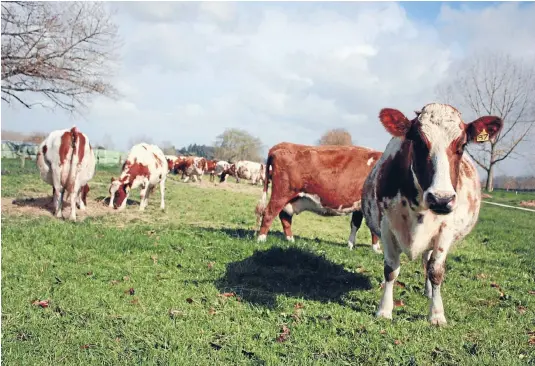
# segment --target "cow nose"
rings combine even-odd
[[[456,197],[456,194],[444,194],[428,192],[426,199],[427,204],[429,208],[433,211],[438,214],[449,214],[452,210],[452,204]]]

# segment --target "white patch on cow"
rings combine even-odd
[[[320,197],[317,195],[300,192],[298,198],[284,206],[283,210],[290,215],[297,215],[305,211],[310,211],[322,216],[335,216],[346,215],[361,209],[361,202],[360,200],[353,203],[352,206],[344,208],[341,206],[334,208],[325,207],[322,205]]]
[[[448,105],[434,103],[425,106],[418,118],[421,124],[421,129],[423,133],[429,141],[431,146],[430,155],[435,169],[435,173],[431,185],[424,194],[424,202],[425,200],[425,194],[432,193],[439,196],[451,196],[456,194],[451,183],[450,166],[446,152],[451,143],[458,138],[459,138],[463,131],[460,126],[463,123],[459,112],[452,107]]]
[[[371,166],[372,162],[373,164],[374,158],[372,157],[368,159],[367,164],[369,166]]]
[[[259,181],[265,181],[265,169],[263,169],[263,164],[255,162],[243,160],[235,163],[236,173],[237,177],[235,178],[250,180],[252,181],[252,184],[256,184]]]
[[[295,243],[295,240],[293,236],[286,236],[286,240],[293,243],[294,241]]]
[[[267,238],[267,235],[263,234],[259,234],[261,235],[258,235],[257,240],[257,242],[265,242]]]

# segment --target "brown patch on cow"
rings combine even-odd
[[[412,153],[410,140],[405,140],[402,144],[400,149],[394,157],[390,157],[386,159],[381,166],[377,178],[377,199],[382,202],[384,198],[394,198],[399,192],[411,202],[418,206],[417,198],[419,193],[414,185],[412,174],[410,171],[410,164]]]
[[[70,131],[66,132],[62,135],[59,150],[60,165],[63,165],[72,146],[72,136],[70,132],[68,132]]]
[[[437,260],[433,257],[432,256],[429,260],[427,267],[427,271],[428,277],[432,284],[436,285],[440,285],[442,283],[445,271],[444,263],[443,265],[437,266],[435,265],[436,261]]]
[[[444,252],[444,250],[441,246],[440,248],[439,246],[438,251],[443,252]]]
[[[78,132],[77,134],[78,140],[78,164],[79,166],[82,162],[84,157],[85,151],[86,140],[85,136],[81,133]]]
[[[449,163],[450,171],[450,177],[452,185],[456,191],[459,180],[459,173],[462,164],[461,161],[463,155],[464,147],[463,147],[466,142],[466,134],[462,133],[460,137],[451,142],[449,146],[446,151]],[[464,169],[464,172],[467,177],[471,177],[472,173],[468,169]]]
[[[161,160],[156,154],[152,153],[154,158],[156,162],[155,165],[156,163],[156,167],[160,167],[162,166],[162,162]]]
[[[46,145],[43,145],[42,150],[43,155],[46,155],[46,153],[48,149]]]
[[[476,198],[469,192],[467,197],[468,203],[468,212],[471,214],[475,213],[477,202]]]
[[[384,265],[384,277],[387,282],[389,282],[394,281],[395,277],[394,273],[394,269],[391,267],[385,262]]]

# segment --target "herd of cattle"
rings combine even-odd
[[[410,119],[396,109],[381,109],[379,116],[380,122],[392,136],[384,152],[356,146],[309,146],[283,142],[271,147],[265,165],[244,160],[233,164],[222,161],[213,161],[198,157],[165,156],[158,146],[142,143],[132,147],[123,166],[120,177],[111,179],[109,207],[123,210],[131,190],[140,188],[140,211],[145,209],[150,194],[159,183],[161,196],[161,209],[165,208],[165,183],[168,173],[182,173],[184,180],[201,180],[206,172],[212,181],[218,175],[222,183],[229,176],[263,183],[262,197],[256,207],[257,223],[260,227],[257,240],[264,241],[275,216],[279,216],[287,240],[293,241],[292,217],[304,211],[311,211],[324,216],[352,215],[348,245],[352,250],[356,234],[364,218],[371,232],[373,250],[380,253],[379,239],[384,245],[384,291],[376,316],[392,319],[393,288],[400,269],[400,256],[403,252],[412,260],[421,256],[425,274],[425,293],[430,299],[429,321],[439,326],[446,323],[440,289],[445,271],[445,260],[451,246],[466,236],[474,227],[478,218],[481,200],[480,181],[473,162],[463,150],[468,143],[482,143],[496,138],[503,126],[503,120],[494,116],[484,116],[470,123],[463,122],[460,112],[448,104],[430,103]],[[53,186],[53,199],[56,216],[61,217],[64,191],[70,196],[71,219],[76,221],[76,205],[84,211],[89,190],[88,183],[95,174],[95,157],[87,136],[74,128],[52,132],[39,146],[37,162],[42,179]],[[266,196],[271,181],[272,187],[269,203]]]

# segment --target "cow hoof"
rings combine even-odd
[[[295,240],[293,236],[286,236],[286,240],[293,243],[294,241],[295,243]]]
[[[350,241],[348,241],[348,248],[349,250],[353,250],[354,246],[354,243]]]
[[[257,238],[257,242],[265,242],[267,237],[267,235],[263,234],[259,235]]]
[[[442,326],[447,324],[447,323],[446,319],[443,313],[439,313],[441,314],[433,314],[429,317],[429,321],[431,325]]]
[[[377,310],[376,317],[379,318],[383,318],[392,320],[392,311],[379,310],[378,312]]]
[[[382,254],[383,253],[381,249],[380,250],[380,245],[378,244],[374,244],[372,245],[372,249],[375,253],[380,254]]]

